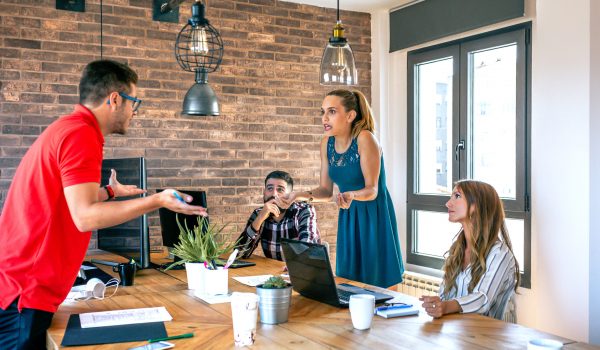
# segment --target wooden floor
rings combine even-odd
[[[256,341],[252,348],[261,349],[378,349],[525,349],[529,340],[536,338],[551,338],[565,343],[564,349],[600,349],[595,347],[514,324],[510,324],[478,315],[454,315],[434,320],[423,311],[419,315],[389,319],[375,317],[371,330],[361,331],[353,329],[348,309],[337,308],[308,299],[294,292],[288,322],[280,325],[268,325],[258,324]],[[69,314],[77,313],[147,307],[165,306],[173,317],[173,321],[164,323],[170,336],[190,332],[195,334],[193,338],[173,340],[177,349],[234,349],[230,303],[209,305],[195,297],[187,288],[185,271],[172,271],[162,272],[150,269],[137,272],[134,286],[120,288],[115,296],[105,300],[95,300],[62,305],[56,314],[48,334],[48,348],[57,349],[62,340]],[[283,265],[277,261],[257,257],[252,259],[258,266],[239,269],[230,269],[230,277],[281,273]],[[146,344],[145,341],[80,347],[82,349],[123,349]],[[228,287],[232,291],[255,292],[254,288],[245,286],[230,278]]]

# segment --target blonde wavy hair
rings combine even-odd
[[[340,97],[342,104],[347,112],[352,111],[356,111],[356,117],[353,122],[351,132],[352,138],[356,138],[362,130],[366,130],[372,133],[374,132],[375,123],[370,106],[363,93],[357,90],[352,91],[344,89],[337,89],[339,90],[334,90],[328,93],[327,96],[335,96]]]
[[[481,181],[469,180],[462,180],[455,183],[455,187],[461,190],[467,203],[467,213],[471,213],[467,222],[470,227],[472,233],[469,244],[471,248],[470,254],[471,278],[467,291],[471,293],[482,277],[486,270],[486,259],[491,249],[500,237],[514,255],[509,235],[505,223],[505,215],[502,202],[494,188],[490,185]],[[453,289],[457,288],[456,283],[457,276],[462,270],[464,255],[467,244],[467,238],[462,227],[447,253],[443,269],[444,273],[443,283],[444,287],[443,295],[448,296]],[[515,258],[515,269],[514,273],[516,281],[515,287],[516,291],[520,281],[519,265]]]

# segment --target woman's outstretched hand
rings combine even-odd
[[[289,193],[284,195],[279,196],[278,201],[281,202],[281,205],[279,205],[283,208],[288,208],[296,201],[296,197],[297,193],[293,191]]]

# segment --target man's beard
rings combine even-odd
[[[271,200],[276,198],[273,196],[271,196],[267,198],[264,198],[264,203],[266,203]],[[286,211],[285,210],[285,209],[278,206],[277,207],[279,208],[280,212]]]
[[[113,124],[113,129],[111,133],[114,134],[125,135],[126,133],[126,128],[125,126],[128,121],[129,117],[128,119],[125,115],[125,113],[123,109],[120,113],[119,117]]]

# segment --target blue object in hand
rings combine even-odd
[[[178,193],[174,191],[173,193],[174,197],[175,197],[181,202],[187,204],[184,200]]]

